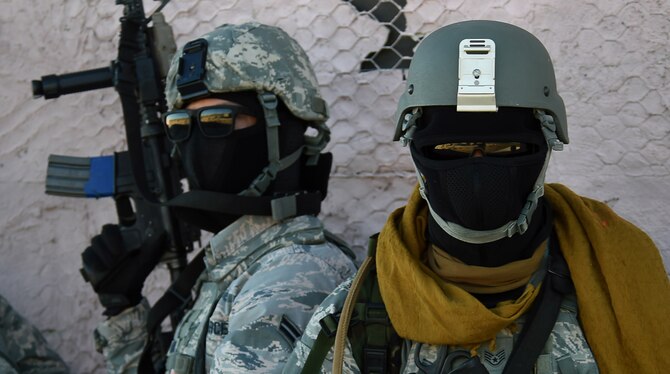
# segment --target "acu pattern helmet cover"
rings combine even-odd
[[[297,42],[282,30],[275,27],[252,22],[239,25],[225,24],[202,37],[208,42],[206,59],[204,83],[210,93],[220,93],[246,91],[271,92],[281,99],[294,116],[315,123],[324,123],[328,117],[327,107],[319,92],[317,81],[307,55]],[[177,88],[177,83],[180,57],[184,51],[182,46],[172,59],[166,83],[166,96],[168,107],[175,109],[182,108],[185,104]]]

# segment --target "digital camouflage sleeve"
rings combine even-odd
[[[47,342],[37,328],[16,312],[4,297],[0,296],[0,373],[6,374],[17,373],[69,373],[68,368],[59,356],[47,346]]]

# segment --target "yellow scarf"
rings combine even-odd
[[[605,204],[578,196],[564,186],[557,184],[546,185],[545,195],[554,212],[554,227],[575,284],[582,326],[602,373],[660,373],[670,369],[670,356],[665,351],[670,345],[670,284],[658,251],[649,237],[638,228],[618,216]],[[376,262],[381,294],[394,327],[401,337],[430,344],[453,345],[475,345],[493,339],[496,333],[509,325],[527,310],[537,294],[538,289],[529,284],[522,296],[510,303],[503,303],[492,309],[487,309],[466,291],[445,282],[421,262],[421,256],[427,247],[425,236],[427,208],[416,188],[406,206],[393,212],[379,235]]]
[[[432,244],[425,253],[425,262],[429,268],[442,279],[459,287],[470,293],[492,294],[516,289],[525,285],[530,281],[532,276],[540,266],[547,251],[546,247],[546,239],[535,251],[530,258],[516,261],[497,267],[488,267],[469,265]]]

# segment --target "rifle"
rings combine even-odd
[[[56,155],[49,155],[46,183],[46,194],[85,198],[113,197],[126,251],[136,250],[156,235],[166,235],[168,245],[160,260],[167,265],[173,282],[187,265],[186,254],[193,250],[193,242],[200,239],[200,231],[176,219],[172,211],[164,203],[181,192],[182,169],[168,156],[169,144],[162,127],[160,115],[167,110],[164,93],[164,81],[168,71],[171,57],[177,51],[172,31],[160,11],[170,0],[162,0],[156,11],[149,18],[145,15],[142,0],[116,0],[116,5],[124,5],[117,58],[107,67],[59,75],[48,75],[31,82],[34,98],[54,99],[62,95],[110,87],[114,87],[120,96],[128,146],[128,150],[113,155],[87,158]],[[171,315],[172,326],[176,326],[181,316],[179,311]],[[82,272],[86,281],[98,281],[90,279]]]

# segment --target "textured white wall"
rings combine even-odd
[[[77,373],[103,372],[101,357],[94,351],[91,331],[102,316],[94,294],[78,273],[81,252],[103,223],[116,221],[112,201],[93,201],[46,196],[43,190],[48,153],[87,156],[106,154],[125,149],[119,101],[112,88],[47,101],[31,99],[30,80],[51,73],[62,73],[102,67],[115,58],[120,7],[110,0],[1,0],[0,5],[0,199],[0,292],[44,332],[48,340]],[[426,33],[446,23],[475,18],[509,21],[530,30],[546,45],[555,63],[559,87],[568,111],[571,143],[563,153],[554,153],[548,180],[564,182],[578,192],[607,202],[621,215],[645,229],[659,246],[666,263],[670,265],[670,124],[670,71],[667,64],[670,59],[670,4],[664,0],[585,0],[427,1],[409,0],[405,8],[408,34]],[[391,140],[394,128],[392,115],[403,86],[401,71],[358,73],[360,59],[384,45],[388,29],[339,0],[289,1],[173,0],[164,10],[180,45],[224,22],[255,20],[281,26],[304,46],[315,66],[323,94],[331,106],[333,139],[329,148],[336,156],[329,195],[322,216],[333,231],[342,234],[362,252],[367,236],[379,230],[391,210],[401,205],[415,182],[407,152]],[[152,276],[146,291],[154,299],[167,280],[165,270]],[[144,5],[149,10],[156,4],[147,0]]]

